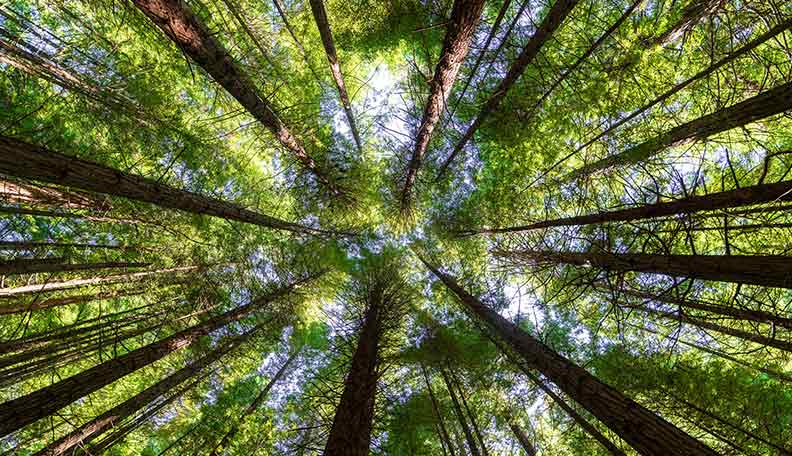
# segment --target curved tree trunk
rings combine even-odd
[[[528,365],[538,370],[639,452],[644,455],[666,456],[672,454],[717,456],[714,451],[613,388],[603,383],[586,371],[551,349],[483,304],[459,286],[453,279],[422,259],[424,263],[458,298],[469,311],[484,322],[501,338],[513,347]]]

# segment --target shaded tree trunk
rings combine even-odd
[[[554,351],[516,326],[482,303],[459,286],[454,279],[438,270],[422,259],[424,263],[459,299],[468,310],[488,325],[497,335],[505,341],[532,367],[538,370],[639,452],[645,455],[659,455],[679,454],[716,456],[714,451],[613,388],[603,383],[585,370]]]
[[[445,370],[441,368],[440,371],[442,377],[449,392],[457,419],[464,434],[467,445],[470,451],[470,454],[474,456],[480,456],[480,453],[470,428],[467,422],[457,397],[452,383],[450,380],[448,375]]]
[[[672,201],[662,202],[620,210],[599,212],[592,214],[548,220],[520,226],[502,228],[462,231],[461,234],[489,234],[519,232],[545,228],[618,222],[633,221],[683,214],[687,214],[743,206],[792,200],[792,181],[784,181],[776,183],[755,185],[727,191],[687,197]]]
[[[151,224],[149,222],[138,219],[124,219],[112,217],[91,215],[57,211],[40,210],[12,207],[0,207],[0,214],[27,215],[54,218],[82,219],[87,221],[102,222],[137,225],[135,224]]]
[[[455,0],[453,6],[442,48],[440,58],[436,66],[434,76],[430,84],[430,92],[425,106],[422,120],[418,129],[415,147],[408,165],[401,193],[400,205],[402,211],[407,211],[411,203],[411,192],[434,130],[441,117],[452,88],[462,64],[467,55],[485,4],[485,0]]]
[[[649,47],[654,46],[659,46],[663,47],[673,43],[693,29],[699,22],[712,15],[720,8],[725,0],[692,0],[685,7],[680,18],[670,27],[651,41]]]
[[[122,197],[192,213],[214,216],[281,230],[303,233],[321,232],[314,229],[283,221],[276,218],[249,210],[237,205],[168,186],[154,180],[130,174],[95,163],[65,155],[7,137],[0,137],[0,173],[51,183],[56,183],[94,192]]]
[[[751,123],[776,114],[784,112],[792,108],[792,82],[776,87],[729,107],[680,125],[656,137],[630,148],[625,151],[602,159],[578,169],[563,177],[560,181],[565,182],[587,176],[600,171],[642,162],[654,156],[669,147],[676,146],[704,139],[712,135]]]
[[[169,38],[186,54],[202,67],[211,77],[235,98],[249,113],[274,134],[276,138],[306,170],[314,175],[318,182],[336,197],[342,196],[343,192],[320,168],[318,164],[306,151],[303,145],[278,116],[274,108],[267,99],[260,95],[253,83],[238,66],[231,55],[196,16],[182,0],[133,0],[134,4]]]
[[[515,421],[512,416],[508,416],[507,419],[508,424],[513,434],[520,444],[527,456],[536,456],[536,451],[531,442],[529,438],[522,429]]]
[[[451,439],[446,428],[443,417],[436,396],[435,396],[430,384],[429,377],[423,363],[419,364],[432,404],[433,410],[438,422],[438,428],[440,433],[441,443],[443,447],[447,446],[450,454],[454,456],[455,452],[451,442]]]
[[[499,84],[487,100],[472,123],[455,146],[452,152],[440,167],[436,180],[440,180],[458,154],[471,139],[486,118],[496,110],[507,93],[517,81],[528,66],[538,54],[544,44],[558,28],[579,0],[556,0],[544,19]]]
[[[62,208],[102,211],[108,211],[112,209],[109,201],[77,192],[71,192],[54,187],[34,185],[22,182],[14,182],[0,179],[0,198],[7,202],[17,204],[40,205]]]
[[[484,456],[489,456],[489,452],[484,440],[483,435],[479,427],[475,416],[469,406],[466,397],[466,393],[462,387],[462,384],[451,367],[449,367],[450,378],[451,378],[459,393],[462,405],[466,413],[478,441],[481,447],[482,452]]]
[[[310,4],[313,15],[318,28],[329,64],[332,76],[337,88],[354,140],[359,152],[362,152],[362,144],[354,118],[351,104],[344,81],[332,34],[331,29],[324,5],[323,0],[310,0]]]
[[[90,368],[70,377],[0,405],[0,436],[5,436],[55,412],[73,402],[131,373],[191,344],[199,338],[230,323],[238,320],[258,310],[265,304],[290,292],[297,284],[292,284],[280,288],[249,303],[233,309],[153,343],[139,348]]]
[[[792,257],[763,255],[747,256],[719,255],[663,255],[628,253],[588,253],[522,250],[518,251],[507,251],[495,250],[492,254],[502,258],[539,264],[569,264],[602,268],[610,271],[654,273],[675,277],[727,282],[770,287],[792,288]]]
[[[137,248],[120,245],[102,244],[78,243],[50,242],[24,241],[0,241],[0,250],[27,251],[38,249],[64,248],[71,249],[100,249],[123,250],[134,250]]]
[[[273,3],[290,36],[299,50],[304,61],[316,80],[320,87],[323,85],[321,79],[312,65],[308,56],[308,55],[301,42],[296,35],[289,21],[284,8],[280,0],[273,0]]]
[[[62,257],[51,257],[49,258],[19,258],[11,260],[0,261],[0,275],[12,275],[42,273],[55,273],[75,271],[128,268],[136,268],[147,267],[151,263],[127,262],[108,262],[94,263],[72,264],[65,263],[66,259]]]

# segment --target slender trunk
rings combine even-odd
[[[48,282],[9,288],[0,288],[0,298],[26,294],[31,294],[76,288],[103,284],[126,283],[164,276],[168,274],[194,272],[200,270],[202,266],[186,266],[148,271],[120,274],[103,277],[99,277],[86,279],[76,279],[59,282]]]
[[[411,203],[411,192],[434,130],[441,117],[452,88],[462,64],[467,55],[485,4],[485,0],[455,0],[453,6],[446,33],[440,58],[436,66],[434,76],[430,84],[430,93],[426,103],[421,123],[417,133],[415,147],[408,165],[401,194],[401,211],[407,211]]]
[[[493,252],[495,256],[520,262],[566,264],[581,266],[602,268],[606,270],[662,274],[667,276],[784,288],[792,288],[792,257],[763,255],[749,256],[717,255],[664,255],[602,252],[598,253],[588,253],[522,250],[518,251],[498,251]]]
[[[792,108],[792,81],[776,87],[729,107],[678,126],[656,137],[630,148],[623,152],[607,157],[578,169],[561,178],[562,183],[587,176],[599,171],[642,162],[654,156],[669,147],[676,146],[704,139],[712,135],[749,124],[770,116],[784,112]]]
[[[55,218],[82,219],[87,221],[102,222],[136,225],[137,224],[149,224],[151,223],[138,219],[125,219],[103,216],[98,216],[68,212],[41,210],[12,207],[0,207],[0,214],[26,215],[35,216]]]
[[[359,151],[362,152],[362,143],[355,123],[351,105],[341,70],[339,59],[338,59],[328,18],[324,6],[323,0],[310,0],[310,4],[313,15],[318,28],[329,64],[332,76],[337,88],[354,140]]]
[[[307,152],[300,140],[292,134],[290,130],[279,117],[274,108],[268,100],[259,94],[254,84],[237,65],[230,54],[189,8],[182,0],[133,0],[134,4],[169,38],[187,55],[197,63],[219,84],[235,98],[249,113],[274,134],[276,138],[306,170],[314,175],[319,183],[337,197],[343,196],[343,191],[333,183],[316,162]]]
[[[470,140],[486,118],[496,110],[507,93],[517,81],[528,66],[538,54],[544,44],[558,28],[579,0],[557,0],[546,16],[499,84],[480,110],[476,118],[463,135],[449,156],[440,167],[436,180],[440,180],[457,155]]]
[[[266,61],[278,77],[282,77],[278,69],[278,67],[272,59],[269,52],[265,48],[261,41],[251,29],[248,25],[246,20],[235,1],[229,0],[223,0],[223,2],[232,14],[238,24],[255,45],[261,55]],[[265,66],[259,61],[259,63],[263,68]]]
[[[373,293],[369,300],[362,328],[359,335],[357,346],[352,358],[349,371],[344,382],[344,390],[337,408],[328,439],[323,454],[327,456],[367,456],[369,452],[378,375],[380,339],[383,331],[382,311],[383,299],[382,293]]]
[[[41,205],[61,208],[90,210],[97,211],[108,211],[112,209],[110,202],[106,199],[100,199],[77,192],[71,192],[54,187],[34,185],[22,182],[16,182],[0,179],[0,199],[8,203],[34,205]]]
[[[320,87],[323,85],[321,79],[313,67],[306,51],[301,42],[296,35],[288,19],[283,6],[279,0],[273,0],[274,5],[284,25],[298,49],[306,65],[313,75]]]
[[[467,402],[465,393],[452,370],[451,372],[451,376],[456,386],[460,396],[462,404],[478,441],[481,447],[484,456],[489,456],[489,452],[484,440],[483,435],[479,427],[475,416],[471,410]]]
[[[455,452],[452,446],[450,437],[446,428],[442,414],[437,400],[431,387],[428,374],[422,362],[420,367],[432,404],[433,410],[438,422],[438,427],[440,431],[441,443],[445,442],[450,454],[454,456]]]
[[[198,375],[202,370],[218,360],[250,337],[259,328],[255,328],[242,335],[229,338],[220,342],[217,348],[202,358],[178,370],[167,377],[93,419],[39,451],[35,456],[54,456],[68,453],[88,443],[109,429],[114,427],[120,422],[133,415],[160,397],[187,380]]]
[[[692,0],[685,7],[680,18],[669,28],[651,41],[648,47],[657,46],[663,47],[671,44],[693,29],[693,27],[706,18],[714,14],[720,7],[725,0]]]
[[[11,260],[0,261],[0,275],[13,275],[43,273],[57,273],[75,271],[128,268],[136,268],[147,267],[151,263],[127,262],[109,262],[93,263],[71,264],[65,263],[66,259],[62,257],[52,257],[50,258],[19,258]]]
[[[258,310],[265,304],[286,294],[294,288],[293,284],[278,289],[245,305],[233,309],[158,341],[137,349],[88,369],[70,377],[16,399],[10,400],[0,405],[0,436],[5,436],[57,411],[71,403],[125,376],[191,344],[199,338],[230,323],[238,320]]]
[[[554,351],[482,303],[459,286],[454,279],[438,270],[422,259],[424,263],[459,299],[466,308],[484,322],[511,346],[533,368],[538,370],[555,384],[643,455],[664,455],[675,454],[716,456],[714,451],[613,388],[603,383],[585,370]]]
[[[94,192],[122,197],[154,204],[163,207],[197,214],[210,215],[271,228],[301,233],[318,232],[318,230],[283,221],[270,216],[254,212],[237,205],[168,186],[154,180],[130,174],[95,163],[54,152],[47,149],[6,137],[0,137],[0,173],[46,182],[56,183]]]
[[[270,390],[280,379],[288,367],[299,354],[299,350],[295,350],[289,357],[272,378],[239,417],[238,421],[234,423],[229,431],[224,435],[220,441],[214,448],[211,453],[212,456],[219,456],[223,450],[230,444],[246,418],[255,413],[268,396]]]
[[[476,456],[480,456],[479,450],[469,426],[466,420],[458,399],[448,375],[445,370],[441,368],[440,372],[451,397],[454,410],[465,437],[465,439],[471,455]]]
[[[135,250],[135,247],[129,247],[121,245],[101,244],[79,243],[47,242],[25,241],[0,241],[0,250],[29,251],[41,248],[44,249],[63,248],[72,249],[101,249],[124,250]]]
[[[435,423],[435,431],[437,434],[440,444],[443,456],[447,456],[448,455],[447,446],[449,442],[446,441],[437,423]]]
[[[783,201],[792,201],[792,180],[774,183],[757,185],[726,191],[702,195],[685,197],[674,201],[662,202],[625,209],[600,212],[592,214],[548,220],[520,226],[501,228],[464,231],[460,234],[491,234],[519,232],[545,228],[632,221],[708,211]]]
[[[726,231],[730,232],[734,231],[739,232],[752,231],[764,229],[787,229],[792,228],[792,223],[755,223],[757,224],[735,225],[731,225],[720,227],[685,227],[681,229],[673,229],[653,230],[654,233],[677,233],[698,232],[717,231],[721,232]]]
[[[508,416],[507,419],[508,424],[512,432],[520,444],[527,456],[536,456],[536,451],[531,442],[529,438],[522,429],[515,421],[512,416]]]

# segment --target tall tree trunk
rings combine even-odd
[[[66,249],[99,249],[122,250],[135,250],[135,247],[121,245],[103,244],[79,243],[51,242],[23,241],[0,241],[0,250],[29,251],[39,249],[68,248]]]
[[[776,87],[736,104],[678,126],[656,137],[630,148],[625,151],[602,159],[578,169],[563,177],[560,181],[565,182],[587,176],[599,171],[642,162],[652,157],[668,147],[676,146],[704,139],[712,135],[751,123],[776,114],[782,113],[792,108],[792,81]]]
[[[531,442],[529,438],[525,433],[521,427],[517,424],[513,417],[509,415],[507,419],[508,424],[512,432],[520,444],[527,456],[536,456],[536,451]]]
[[[369,451],[375,402],[375,396],[378,378],[380,340],[383,330],[383,320],[382,309],[384,298],[381,291],[375,291],[370,294],[364,319],[358,338],[357,346],[352,358],[349,371],[344,382],[344,389],[334,417],[331,429],[323,454],[327,456],[367,456]]]
[[[450,377],[455,385],[460,397],[462,405],[470,422],[477,439],[481,447],[482,452],[484,456],[489,456],[489,451],[485,443],[482,432],[479,427],[475,416],[470,408],[466,398],[467,395],[462,386],[462,384],[453,369],[449,366]]]
[[[440,433],[441,441],[442,439],[441,446],[442,446],[443,441],[448,448],[450,455],[455,456],[455,451],[452,445],[451,440],[445,425],[443,417],[436,396],[435,396],[430,384],[429,377],[423,363],[420,363],[420,367],[432,404],[433,410],[438,422],[438,426]]]
[[[650,46],[659,46],[663,47],[671,44],[693,29],[698,23],[714,14],[722,5],[725,0],[691,0],[685,7],[680,18],[670,27],[654,39],[650,41]]]
[[[16,182],[0,179],[0,199],[8,203],[34,205],[41,205],[60,208],[93,210],[105,212],[112,209],[110,202],[105,198],[96,198],[89,195],[48,186],[40,186],[22,182]]]
[[[203,266],[186,266],[184,267],[168,268],[150,271],[137,272],[85,279],[75,279],[59,282],[48,282],[9,288],[0,288],[0,298],[20,295],[31,294],[76,288],[103,284],[126,283],[164,276],[171,274],[178,274],[199,271]]]
[[[344,81],[332,34],[331,29],[324,5],[323,0],[310,0],[310,4],[313,15],[318,28],[329,64],[332,76],[337,88],[354,140],[359,151],[362,152],[362,144],[354,118],[351,104]]]
[[[276,139],[294,156],[304,169],[312,173],[320,184],[336,197],[343,196],[343,191],[333,183],[316,162],[306,151],[303,145],[278,116],[274,108],[267,99],[260,95],[253,83],[238,66],[230,54],[189,8],[182,0],[133,0],[134,4],[169,38],[186,54],[202,67],[211,77],[227,91],[255,118],[275,135]]]
[[[40,181],[59,184],[94,192],[122,197],[154,204],[163,207],[197,214],[210,215],[271,228],[301,233],[321,232],[314,229],[283,221],[270,216],[254,212],[237,205],[168,186],[154,180],[130,174],[95,163],[65,155],[7,137],[0,137],[0,173]]]
[[[603,383],[585,370],[554,351],[482,303],[459,286],[454,279],[438,270],[422,259],[424,263],[459,299],[468,310],[488,325],[497,335],[505,340],[529,365],[539,371],[643,455],[666,455],[675,454],[716,456],[714,451],[613,388]]]
[[[65,263],[66,258],[60,257],[51,257],[49,258],[18,258],[11,260],[0,261],[0,275],[12,275],[42,273],[55,273],[75,271],[128,268],[136,268],[147,267],[151,263],[127,262],[109,262],[93,263],[71,264]]]
[[[422,120],[417,133],[415,147],[408,165],[402,189],[400,202],[402,211],[407,211],[411,203],[411,193],[420,167],[434,130],[441,117],[451,90],[460,68],[467,55],[485,4],[485,0],[455,0],[453,6],[446,33],[440,58],[436,66],[434,76],[430,84],[430,93],[425,106]]]
[[[558,28],[579,0],[557,0],[544,19],[499,84],[482,107],[474,121],[465,132],[451,153],[441,166],[436,179],[440,180],[457,155],[471,139],[486,118],[496,110],[507,93],[517,81],[528,66],[538,54],[544,44]]]
[[[163,339],[102,363],[61,381],[0,405],[0,438],[59,410],[69,404],[125,376],[193,343],[197,339],[232,322],[236,321],[258,310],[265,304],[290,292],[297,284],[292,284],[280,288],[249,303],[233,309]]]
[[[250,337],[259,328],[255,328],[242,335],[233,337],[221,341],[213,351],[196,361],[178,370],[167,377],[93,419],[39,451],[35,456],[55,456],[68,453],[90,442],[97,437],[120,422],[131,416],[185,381],[198,375],[202,370],[218,360]]]
[[[307,53],[301,42],[296,35],[289,21],[284,8],[280,0],[273,0],[273,3],[290,36],[299,50],[304,62],[313,75],[320,87],[323,86],[322,81],[311,63]]]
[[[30,209],[14,207],[8,207],[0,206],[0,214],[26,215],[35,216],[55,218],[80,219],[88,221],[114,223],[135,225],[140,224],[151,224],[149,222],[138,219],[126,219],[103,216],[98,216],[68,212]]]
[[[625,209],[600,212],[592,214],[555,219],[538,222],[526,225],[503,228],[461,231],[461,234],[489,234],[519,232],[552,227],[583,225],[640,220],[682,214],[686,214],[744,206],[792,200],[792,180],[768,184],[761,184],[732,190],[682,198],[674,201],[662,202]]]
[[[222,438],[218,444],[212,449],[211,456],[220,456],[222,450],[226,448],[230,444],[246,418],[255,413],[268,396],[270,390],[280,379],[288,367],[299,354],[299,350],[295,350],[266,385],[243,412],[239,418]]]
[[[447,373],[446,373],[445,369],[441,368],[440,372],[451,397],[454,410],[461,428],[462,428],[465,438],[468,447],[472,456],[480,456],[479,450],[470,428],[467,422],[452,384]]]
[[[763,255],[749,256],[715,255],[663,255],[628,253],[588,253],[522,250],[518,251],[498,251],[492,251],[497,257],[540,264],[550,263],[597,267],[612,271],[654,273],[676,277],[756,285],[769,287],[792,288],[792,257]]]

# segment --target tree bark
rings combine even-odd
[[[674,201],[662,202],[631,208],[612,211],[605,211],[592,214],[548,220],[520,226],[501,228],[464,231],[460,234],[491,234],[527,231],[545,228],[630,221],[701,212],[782,201],[792,201],[792,181],[783,181],[775,183],[755,185],[727,191],[683,198]]]
[[[484,456],[491,456],[484,440],[483,435],[478,425],[477,421],[468,404],[466,397],[466,392],[463,390],[462,385],[453,369],[449,366],[450,377],[457,389],[463,407],[470,422],[477,439],[481,447],[482,452]]]
[[[507,419],[508,424],[512,432],[520,444],[527,456],[536,456],[536,451],[529,438],[525,433],[521,427],[517,424],[511,416],[508,416]]]
[[[429,377],[423,364],[424,363],[419,363],[420,367],[432,404],[433,410],[438,421],[438,427],[440,431],[441,443],[445,443],[444,449],[446,445],[451,456],[455,456],[455,451],[451,444],[451,440],[445,425],[442,413],[441,414],[439,405],[430,384]]]
[[[154,180],[131,174],[95,163],[65,155],[7,137],[0,137],[0,173],[40,181],[59,184],[99,193],[117,196],[153,204],[163,207],[198,214],[214,216],[271,228],[299,233],[314,233],[322,231],[280,220],[274,217],[254,212],[237,205],[168,186]]]
[[[454,279],[438,270],[422,259],[424,263],[459,299],[466,308],[489,326],[497,335],[505,340],[529,365],[539,371],[643,455],[665,455],[675,454],[716,456],[714,451],[613,388],[603,383],[582,368],[554,351],[516,326],[482,303],[459,286]]]
[[[230,54],[199,20],[182,0],[133,0],[134,4],[169,38],[187,55],[197,63],[219,84],[235,98],[252,116],[273,133],[282,146],[286,148],[306,170],[313,174],[319,183],[336,197],[343,196],[343,191],[333,183],[316,162],[306,151],[303,145],[278,116],[270,102],[259,94],[254,84],[237,65]]]
[[[649,47],[655,46],[659,46],[663,47],[673,43],[690,31],[700,22],[704,19],[714,14],[721,6],[724,0],[693,0],[688,3],[684,9],[681,17],[669,28],[651,41]]]
[[[0,275],[13,275],[43,273],[55,273],[75,271],[128,268],[136,268],[147,267],[151,263],[127,262],[108,262],[94,263],[72,264],[65,263],[66,259],[62,257],[51,257],[49,258],[18,258],[11,260],[0,261]]]
[[[354,118],[351,104],[344,81],[332,34],[331,29],[324,5],[323,0],[310,0],[310,4],[313,15],[318,28],[329,64],[332,76],[337,88],[354,140],[359,152],[362,152],[362,144]]]
[[[16,399],[10,400],[0,405],[0,438],[57,411],[71,403],[125,376],[191,344],[199,338],[230,323],[238,320],[258,310],[265,304],[286,294],[297,285],[293,284],[280,288],[249,303],[216,316],[194,326],[178,332],[166,338],[102,363],[70,377]]]
[[[480,456],[479,450],[470,428],[467,422],[449,377],[445,370],[441,368],[440,372],[452,400],[453,407],[459,423],[463,431],[467,445],[472,456]]]
[[[584,177],[600,171],[642,162],[654,156],[667,148],[701,140],[718,133],[749,124],[767,117],[784,112],[792,108],[792,81],[776,87],[736,104],[678,126],[656,137],[630,148],[625,151],[602,159],[578,169],[563,177],[561,181],[566,182]]]
[[[645,273],[654,273],[677,277],[784,288],[792,288],[792,257],[763,255],[747,256],[719,255],[664,255],[602,252],[598,253],[588,253],[522,250],[518,251],[498,251],[492,251],[498,257],[541,264],[550,263],[602,268],[608,270],[625,272],[630,271]]]
[[[300,52],[305,63],[313,75],[320,87],[323,86],[321,79],[312,65],[305,49],[295,33],[289,21],[283,6],[279,0],[273,0],[273,3],[285,27],[295,43]]]
[[[88,195],[47,186],[39,186],[21,182],[16,182],[0,179],[0,200],[16,204],[39,205],[61,208],[90,210],[106,212],[112,209],[110,202],[106,199],[101,199]]]
[[[137,248],[120,245],[102,244],[78,243],[48,242],[26,241],[0,241],[0,250],[29,251],[41,248],[46,249],[58,248],[77,249],[100,249],[123,250],[134,250]]]
[[[212,449],[211,456],[220,456],[223,449],[225,449],[233,439],[246,418],[255,413],[268,396],[270,390],[279,380],[289,366],[299,354],[299,350],[295,350],[266,385],[243,412],[236,423],[234,423],[229,431],[225,434],[217,445]]]
[[[35,216],[55,218],[80,219],[88,221],[114,223],[135,225],[140,224],[150,224],[150,222],[137,219],[125,219],[103,216],[98,216],[68,212],[30,209],[14,207],[4,207],[0,206],[0,214],[26,215]]]
[[[440,167],[436,180],[440,180],[458,154],[471,139],[486,118],[496,110],[507,93],[517,81],[528,66],[538,54],[544,44],[558,28],[579,0],[557,0],[546,16],[499,84],[480,110],[476,118],[463,135],[449,156]]]
[[[442,48],[440,58],[436,66],[434,76],[430,84],[430,93],[425,106],[422,120],[417,133],[415,147],[408,165],[402,189],[400,202],[402,211],[406,211],[410,208],[412,190],[422,161],[424,157],[434,130],[441,117],[452,88],[461,67],[467,55],[485,4],[485,0],[455,0],[453,6]]]

